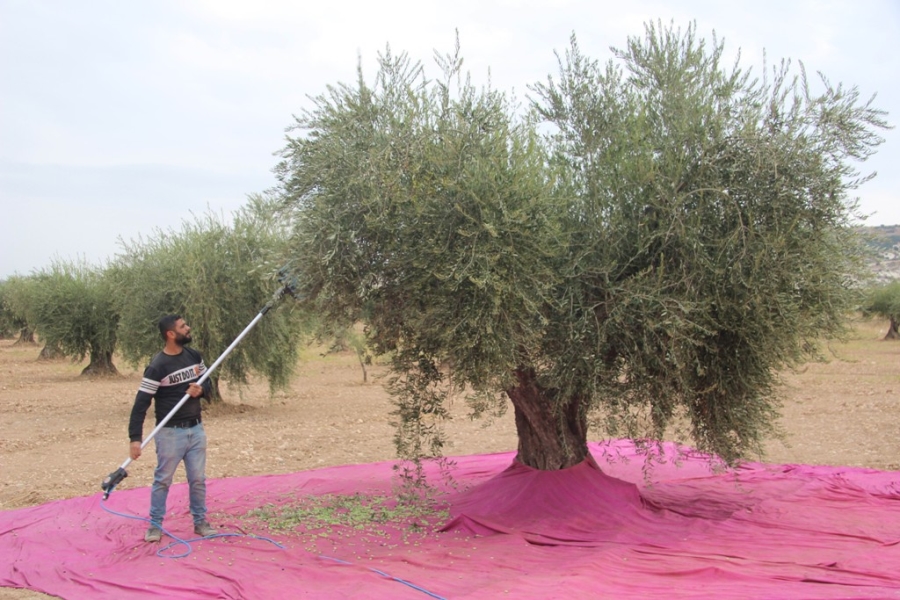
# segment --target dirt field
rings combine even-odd
[[[86,379],[78,376],[83,366],[64,360],[38,362],[39,346],[14,345],[12,340],[0,340],[0,510],[9,510],[59,499],[98,493],[101,480],[127,458],[127,421],[141,374],[119,362],[120,376],[108,379]],[[364,384],[359,365],[351,354],[322,357],[310,348],[290,389],[270,397],[265,383],[255,382],[242,391],[222,385],[227,404],[211,407],[203,417],[210,441],[207,475],[211,478],[284,473],[325,466],[386,460],[394,457],[389,399],[376,376],[385,370],[375,367]],[[862,466],[885,470],[900,470],[900,342],[881,342],[887,323],[864,320],[846,343],[832,344],[830,362],[806,365],[799,373],[787,373],[783,424],[789,446],[775,440],[768,445],[767,462]],[[466,409],[461,400],[454,408],[455,419],[446,426],[451,444],[446,454],[473,454],[516,449],[512,412],[489,426],[466,419]],[[132,465],[120,489],[149,486],[155,461],[152,449]],[[0,599],[48,598],[35,592],[0,588]],[[147,419],[145,434],[152,430],[152,418]],[[179,470],[175,481],[183,481],[183,471]]]

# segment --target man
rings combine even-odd
[[[189,501],[195,534],[206,537],[217,533],[207,520],[205,471],[207,440],[201,421],[201,397],[210,393],[210,385],[208,380],[201,386],[196,383],[206,369],[200,353],[185,346],[191,342],[190,328],[180,315],[167,315],[159,321],[159,331],[165,342],[163,350],[155,355],[146,369],[136,396],[129,423],[130,457],[136,461],[141,455],[144,419],[151,402],[155,398],[155,413],[157,426],[187,393],[190,397],[155,436],[157,461],[151,493],[150,526],[144,536],[145,542],[159,542],[162,534],[161,527],[166,511],[167,495],[178,465],[183,459],[189,487]]]

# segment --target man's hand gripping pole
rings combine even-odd
[[[201,385],[262,318],[265,314],[277,304],[285,294],[296,297],[296,281],[288,281],[286,272],[283,268],[279,273],[279,280],[282,286],[256,316],[228,347],[204,373],[196,383]],[[128,476],[126,469],[133,460],[129,457],[120,467],[108,475],[101,483],[101,488],[104,493],[102,499],[106,500],[119,483]],[[190,397],[186,393],[175,406],[160,422],[141,444],[142,450]]]

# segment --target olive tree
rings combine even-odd
[[[447,388],[468,389],[475,413],[513,404],[519,441],[517,460],[540,469],[562,469],[587,458],[588,423],[604,426],[607,434],[660,438],[675,419],[685,419],[697,445],[730,460],[757,451],[777,416],[778,371],[815,354],[818,338],[840,334],[845,313],[854,305],[850,278],[861,254],[851,226],[856,203],[848,193],[867,178],[858,176],[850,161],[865,159],[881,141],[874,131],[884,126],[882,113],[859,101],[857,91],[821,81],[822,93],[813,93],[803,70],[793,77],[787,62],[756,79],[737,65],[723,66],[724,45],[698,39],[694,31],[650,26],[604,65],[582,55],[575,40],[560,61],[560,74],[532,87],[531,112],[521,117],[509,97],[460,77],[456,58],[444,58],[444,78],[434,81],[404,56],[382,55],[375,84],[335,85],[300,116],[278,167],[285,205],[295,216],[294,269],[308,299],[335,320],[364,320],[374,352],[392,355],[401,454],[439,453]]]
[[[864,314],[876,315],[889,320],[888,330],[884,338],[886,340],[893,340],[900,339],[900,331],[897,330],[900,323],[900,281],[894,281],[873,289],[869,293],[863,305]]]
[[[35,302],[30,293],[34,290],[34,277],[13,275],[0,282],[0,313],[1,325],[4,336],[17,336],[16,344],[23,343],[32,344],[36,342],[34,331],[34,310]]]
[[[287,236],[285,229],[271,218],[265,197],[255,196],[230,219],[212,212],[183,222],[178,230],[156,230],[150,237],[122,243],[122,249],[111,268],[120,315],[119,334],[122,355],[131,365],[142,366],[163,346],[156,323],[166,314],[181,314],[192,328],[193,345],[203,354],[208,365],[224,351],[253,319],[280,286],[272,276],[278,269],[278,257]],[[297,363],[304,322],[302,313],[287,306],[269,312],[211,376],[214,400],[220,400],[218,381],[222,379],[243,384],[252,370],[263,375],[273,389],[287,385]]]
[[[0,280],[0,338],[7,338],[14,337],[19,331],[15,318],[6,300],[8,292],[8,280]]]
[[[0,337],[18,335],[16,344],[23,343],[32,344],[37,342],[35,335],[35,310],[37,306],[37,299],[35,294],[38,290],[39,275],[24,276],[14,275],[0,283]],[[63,353],[56,343],[49,343],[45,340],[41,340],[44,344],[38,356],[38,360],[50,360],[63,357]]]
[[[89,363],[82,371],[82,375],[113,375],[118,372],[112,360],[116,345],[116,331],[118,316],[110,285],[103,269],[80,260],[75,261],[55,260],[50,266],[36,273],[31,284],[35,329],[47,347],[55,349],[63,355],[78,360],[89,357]]]
[[[0,281],[0,338],[10,338],[17,337],[21,330],[21,321],[13,311],[9,299],[12,291],[11,278]]]

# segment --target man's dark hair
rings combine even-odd
[[[169,314],[160,319],[158,323],[159,330],[162,338],[166,342],[166,333],[174,329],[176,322],[183,318],[179,315],[175,314]]]

